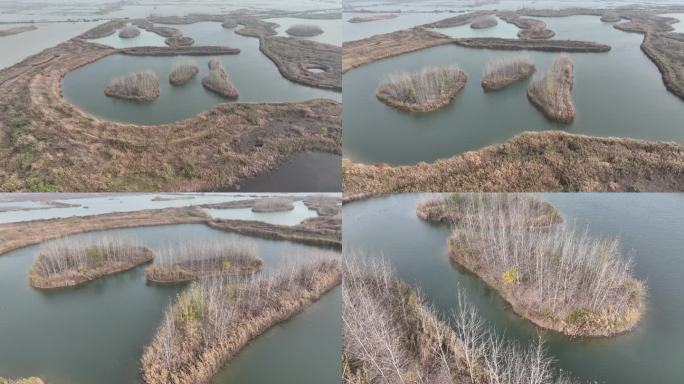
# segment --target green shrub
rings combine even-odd
[[[509,268],[503,273],[503,281],[506,286],[507,286],[520,283],[520,273],[517,267],[513,266]]]

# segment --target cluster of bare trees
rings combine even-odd
[[[295,24],[288,28],[285,32],[289,35],[299,37],[311,37],[319,35],[323,33],[323,30],[319,27],[315,25],[311,24]]]
[[[191,60],[186,60],[184,61],[180,61],[173,64],[171,74],[170,72],[169,79],[170,83],[174,85],[182,85],[186,83],[192,79],[199,71],[199,69],[196,62]]]
[[[159,82],[155,73],[150,70],[146,71],[134,73],[116,78],[105,88],[105,94],[109,96],[136,100],[149,101],[156,99],[159,95]]]
[[[222,239],[205,242],[188,242],[171,245],[159,252],[154,265],[146,269],[145,273],[148,280],[159,282],[179,282],[193,280],[206,275],[227,274],[238,274],[256,271],[263,263],[258,256],[257,243],[247,240],[240,240]]]
[[[601,316],[618,318],[640,302],[644,287],[642,283],[632,277],[632,260],[622,257],[617,238],[592,237],[585,231],[578,231],[574,225],[565,223],[551,226],[532,225],[538,213],[533,203],[516,195],[500,194],[475,194],[461,202],[458,209],[463,213],[455,225],[450,242],[454,258],[479,274],[488,282],[497,284],[516,295],[521,305],[552,318],[565,319],[577,311],[590,311]]]
[[[234,355],[241,346],[276,322],[283,320],[283,316],[293,314],[306,299],[321,294],[341,278],[339,254],[323,252],[291,257],[297,259],[275,271],[263,272],[248,279],[232,277],[217,277],[196,282],[178,296],[176,303],[169,307],[151,345],[146,349],[142,359],[143,377],[147,383],[197,383],[206,381],[222,363],[226,357]],[[293,313],[287,312],[288,307],[292,309]]]
[[[208,63],[209,73],[201,80],[204,87],[226,98],[233,99],[237,99],[239,96],[237,89],[233,86],[228,77],[227,71],[220,60],[213,57]]]
[[[572,115],[574,118],[574,108],[570,94],[573,86],[573,65],[572,61],[568,55],[562,53],[553,63],[547,72],[542,75],[535,75],[530,83],[527,94],[533,96],[533,99],[547,110],[552,112],[551,114],[559,114],[568,109],[572,109]]]
[[[399,102],[415,104],[428,104],[439,98],[453,93],[455,87],[462,87],[466,80],[467,76],[464,71],[457,66],[453,65],[443,65],[422,68],[420,71],[414,73],[402,72],[390,74],[386,82],[382,83],[377,91]]]
[[[478,384],[520,383],[530,384],[573,383],[570,378],[555,375],[550,358],[546,355],[541,341],[527,349],[509,342],[485,325],[475,309],[463,300],[453,315],[453,328],[440,320],[435,312],[426,306],[414,289],[396,279],[387,263],[381,259],[368,259],[358,255],[345,254],[343,258],[343,382],[351,384],[383,383],[420,384],[424,383],[437,384],[465,383]]]
[[[482,84],[485,88],[497,89],[523,78],[532,75],[535,71],[535,65],[529,55],[517,55],[496,59],[488,62],[483,71]]]
[[[113,236],[108,236],[92,240],[81,237],[68,237],[45,243],[41,246],[39,254],[31,268],[32,272],[42,277],[48,278],[52,276],[74,271],[81,272],[101,267],[114,262],[127,262],[139,258],[141,247],[137,241],[126,238]]]
[[[265,198],[257,199],[254,204],[252,210],[255,212],[267,212],[288,211],[294,209],[293,203],[292,199],[284,197],[273,197],[269,198]]]

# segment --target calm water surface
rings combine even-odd
[[[681,282],[684,277],[684,194],[547,194],[542,197],[553,203],[568,221],[575,221],[579,227],[588,226],[591,233],[619,237],[623,253],[634,257],[636,276],[648,283],[647,313],[636,330],[624,335],[603,340],[573,341],[554,333],[544,332],[550,354],[557,360],[558,367],[571,372],[579,379],[593,382],[629,384],[684,382],[684,371],[681,364],[681,353],[684,342],[684,331],[681,326],[684,315],[684,300],[681,294]],[[415,206],[424,197],[414,194],[403,194],[352,203],[344,207],[343,219],[344,247],[387,256],[401,278],[419,288],[427,299],[443,314],[457,307],[457,286],[462,288],[470,302],[476,306],[486,321],[508,337],[528,344],[536,338],[537,329],[510,311],[502,299],[477,278],[460,270],[449,262],[446,241],[450,231],[447,227],[423,222],[415,216]]]
[[[208,62],[212,56],[138,57],[115,54],[70,72],[62,81],[62,87],[65,98],[84,111],[101,118],[120,122],[151,125],[169,123],[189,118],[227,100],[205,89],[201,84],[201,80],[208,72]],[[240,54],[217,56],[223,63],[233,84],[240,92],[239,102],[275,102],[302,101],[317,98],[328,98],[341,101],[341,93],[299,85],[282,77],[274,63],[259,51],[258,39],[236,35],[232,29],[224,29],[220,23],[204,22],[186,25],[174,26],[195,40],[195,45],[215,45],[228,46],[241,49]],[[131,73],[146,70],[154,71],[160,81],[160,97],[151,103],[141,103],[111,98],[104,95],[103,90],[114,78]],[[170,85],[168,79],[173,62],[191,60],[198,64],[200,71],[189,83],[177,87]]]
[[[145,285],[144,267],[94,281],[79,288],[45,292],[30,288],[26,274],[39,249],[37,245],[7,253],[0,258],[0,377],[40,376],[48,383],[58,384],[123,383],[139,383],[138,370],[143,347],[150,342],[166,308],[184,287],[178,286]],[[249,345],[237,359],[223,369],[215,382],[225,384],[259,383],[267,375],[279,378],[278,382],[319,384],[339,377],[340,357],[339,291],[330,294],[291,321],[272,329]],[[105,235],[122,235],[138,239],[146,246],[157,251],[177,241],[207,242],[215,239],[244,238],[239,235],[215,230],[202,225],[172,225],[166,226],[102,231],[74,236],[93,238]],[[250,238],[257,246],[266,268],[276,268],[286,260],[288,255],[305,254],[313,249],[296,243]],[[314,358],[319,364],[310,366]]]
[[[277,212],[253,212],[251,208],[214,209],[207,209],[207,211],[213,218],[218,219],[247,220],[261,221],[279,225],[286,225],[290,226],[298,224],[305,219],[319,216],[315,210],[311,210],[301,201],[296,201],[293,203],[294,209],[289,211]]]
[[[513,52],[463,48],[453,45],[441,46],[372,63],[346,73],[343,80],[344,94],[344,155],[358,162],[385,162],[393,164],[414,164],[421,161],[432,161],[501,142],[525,131],[558,130],[587,135],[627,137],[640,139],[684,142],[684,131],[680,128],[684,117],[684,103],[666,90],[656,66],[639,50],[643,35],[622,32],[591,15],[544,19],[559,39],[591,40],[612,45],[611,52],[571,54],[575,69],[575,82],[573,94],[577,115],[573,125],[562,125],[549,121],[531,105],[526,96],[527,79],[498,92],[484,93],[480,85],[482,70],[489,60],[520,54]],[[426,65],[455,64],[466,70],[469,77],[466,87],[448,107],[428,114],[407,114],[386,106],[375,98],[375,88],[390,73],[398,71],[416,71]],[[540,72],[546,71],[558,54],[543,52],[528,52]],[[507,23],[502,22],[495,28],[507,28]]]

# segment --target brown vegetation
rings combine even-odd
[[[576,337],[593,337],[610,336],[634,329],[645,310],[645,284],[633,277],[631,261],[623,258],[620,253],[617,239],[592,237],[569,225],[546,226],[530,225],[539,214],[529,200],[501,194],[482,194],[463,200],[457,209],[462,212],[463,219],[454,223],[453,233],[449,240],[450,258],[475,274],[497,290],[512,307],[515,312],[538,326]]]
[[[279,197],[274,197],[272,198],[267,198],[257,199],[254,203],[252,209],[253,212],[259,212],[263,213],[268,212],[276,212],[289,211],[294,209],[293,200],[289,198]]]
[[[611,47],[608,45],[585,41],[563,40],[530,40],[512,39],[489,37],[483,37],[481,38],[458,38],[453,41],[455,44],[470,48],[479,48],[499,50],[530,50],[552,52],[593,52],[593,53],[610,51]]]
[[[323,30],[319,27],[315,25],[309,24],[297,24],[288,28],[285,32],[289,35],[297,37],[311,37],[319,35],[323,33]]]
[[[3,37],[22,33],[38,29],[35,25],[29,25],[27,26],[22,26],[5,29],[0,29],[0,37]]]
[[[116,52],[128,55],[137,56],[174,56],[185,55],[190,56],[227,55],[238,54],[240,53],[240,49],[223,46],[190,46],[168,47],[153,47],[131,47],[118,50]]]
[[[236,99],[240,96],[238,91],[229,80],[228,75],[221,61],[215,58],[210,60],[208,64],[209,68],[209,73],[202,80],[202,85],[207,89],[227,99]]]
[[[601,16],[600,20],[604,22],[609,22],[613,23],[617,22],[621,20],[621,18],[618,13],[611,11],[607,11]]]
[[[0,376],[0,384],[44,384],[44,383],[40,378],[34,377],[27,378],[21,379],[9,379],[1,378]]]
[[[115,79],[105,88],[104,92],[106,96],[122,99],[145,102],[150,102],[155,100],[160,96],[159,82],[154,72],[150,71],[145,71],[126,75]]]
[[[522,133],[503,143],[429,163],[421,163],[410,166],[397,166],[356,164],[347,159],[343,159],[343,187],[345,195],[411,192],[505,191],[509,192],[570,191],[598,192],[603,191],[649,191],[660,192],[684,190],[684,145],[679,144],[619,138],[603,138],[548,131]]]
[[[194,40],[190,37],[186,36],[173,36],[165,39],[165,44],[173,48],[180,47],[186,47],[191,46],[194,44]]]
[[[132,24],[136,26],[149,32],[155,33],[162,37],[166,38],[177,37],[182,37],[183,35],[182,31],[178,29],[170,27],[159,27],[154,25],[154,22],[146,19],[133,20]]]
[[[667,89],[674,94],[684,100],[684,34],[680,33],[647,33],[641,45],[642,51],[656,64],[662,75],[663,81]]]
[[[472,23],[477,18],[489,16],[494,13],[490,11],[477,11],[475,12],[465,13],[460,15],[451,17],[444,19],[431,23],[419,26],[425,28],[449,28],[456,27]]]
[[[181,61],[173,64],[172,70],[169,76],[169,82],[173,85],[177,86],[184,85],[197,75],[199,71],[197,64],[193,61]]]
[[[547,227],[564,222],[563,218],[555,207],[549,203],[526,194],[508,194],[505,198],[499,199],[495,198],[483,199],[481,194],[465,193],[453,193],[432,195],[417,205],[416,214],[422,220],[455,225],[473,218],[464,207],[473,206],[478,207],[484,203],[489,204],[488,209],[500,212],[513,212],[512,207],[524,207],[526,211],[526,225],[533,227]]]
[[[497,19],[493,16],[482,16],[475,18],[470,25],[470,28],[475,29],[485,29],[494,27],[498,25]]]
[[[377,15],[362,17],[354,17],[349,19],[348,22],[351,23],[362,23],[375,21],[393,19],[399,16],[395,14],[387,14],[385,15]]]
[[[467,79],[466,73],[456,66],[443,65],[434,67],[426,67],[415,73],[396,73],[389,75],[388,80],[380,84],[376,91],[377,98],[384,103],[395,108],[412,112],[430,112],[447,106],[465,86]]]
[[[48,243],[41,246],[40,253],[28,272],[30,283],[34,288],[50,289],[76,286],[105,276],[131,269],[137,266],[151,261],[154,256],[151,250],[123,238],[103,238],[93,242],[81,239],[65,238]]]
[[[97,26],[85,32],[78,37],[84,39],[95,39],[109,36],[114,34],[118,30],[124,28],[128,24],[127,20],[116,19],[104,23]]]
[[[145,270],[145,274],[148,281],[158,283],[178,283],[194,281],[202,277],[235,275],[233,276],[249,275],[258,271],[262,265],[262,261],[257,255],[257,248],[255,243],[248,241],[223,240],[206,243],[175,244],[162,251],[156,258],[155,264]]]
[[[367,38],[355,41],[343,43],[342,56],[342,72],[382,59],[416,51],[430,47],[452,43],[455,39],[443,34],[423,28],[417,27],[415,28],[377,35]]]
[[[525,40],[532,40],[549,39],[555,35],[554,32],[546,28],[546,23],[540,20],[520,17],[516,12],[508,11],[498,13],[500,18],[509,23],[516,25],[521,30],[517,33],[519,38]]]
[[[260,38],[260,50],[276,64],[282,76],[294,82],[318,88],[341,91],[341,73],[340,60],[342,53],[341,47],[309,40],[276,36]],[[323,69],[323,72],[311,72],[311,68]]]
[[[277,272],[269,274],[260,274],[247,281],[232,279],[216,279],[194,284],[186,291],[179,295],[176,302],[167,310],[163,320],[151,344],[145,348],[141,364],[142,379],[146,384],[189,383],[195,384],[207,383],[220,367],[235,356],[247,343],[278,323],[288,320],[315,302],[323,295],[341,282],[341,270],[339,257],[321,253],[312,255],[302,255],[302,264],[282,268]]]
[[[367,260],[355,255],[345,253],[343,257],[343,352],[342,383],[347,384],[394,383],[415,384],[451,384],[456,383],[479,384],[505,383],[554,384],[569,384],[574,382],[564,374],[558,374],[552,364],[552,359],[546,355],[541,339],[536,345],[525,348],[510,342],[486,325],[473,306],[469,305],[459,291],[459,303],[448,323],[440,320],[440,315],[428,305],[415,289],[394,277],[387,262],[383,260]]]
[[[122,38],[133,38],[139,36],[141,33],[139,29],[137,27],[133,26],[127,26],[120,30],[119,37]]]
[[[232,19],[226,19],[226,20],[222,22],[222,27],[228,29],[232,29],[237,27],[238,25],[236,21]]]
[[[535,76],[530,83],[527,93],[529,101],[550,119],[556,121],[567,124],[571,123],[574,119],[576,113],[572,97],[572,91],[574,83],[573,64],[569,56],[563,55],[556,59],[549,70],[542,76]]]
[[[481,84],[485,91],[500,90],[535,73],[536,68],[530,57],[521,55],[497,60],[487,63],[482,77]]]

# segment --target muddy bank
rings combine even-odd
[[[411,166],[368,165],[354,163],[348,159],[343,159],[343,188],[345,195],[392,193],[397,192],[431,192],[460,191],[507,192],[572,191],[594,192],[639,191],[684,191],[684,145],[680,144],[618,138],[601,138],[557,132],[528,132],[516,136],[502,144],[488,147],[431,163],[421,163]]]
[[[283,77],[297,83],[318,88],[341,91],[341,80],[342,76],[340,64],[342,49],[338,46],[313,41],[286,37],[270,36],[260,38],[260,50],[275,63]],[[315,68],[321,71],[310,71]]]
[[[91,191],[114,190],[122,191],[165,190],[185,191],[230,189],[242,179],[266,173],[297,153],[308,151],[341,153],[341,103],[325,99],[316,99],[303,102],[279,103],[220,104],[208,111],[177,123],[154,126],[141,126],[104,121],[83,112],[65,100],[61,94],[61,79],[70,71],[120,51],[75,39],[46,50],[0,72],[0,125],[3,138],[0,148],[0,191]],[[207,152],[206,147],[216,148]]]
[[[642,51],[656,64],[662,75],[663,81],[668,90],[682,99],[684,99],[684,34],[680,33],[647,33],[641,45]]]
[[[99,263],[91,268],[83,265],[73,266],[66,270],[50,274],[44,272],[40,267],[41,263],[46,256],[41,254],[36,262],[29,270],[28,275],[31,286],[41,289],[54,289],[72,287],[86,283],[100,278],[132,269],[138,266],[152,261],[154,257],[153,253],[149,248],[141,247],[125,246],[125,249],[118,249],[110,246],[106,247],[93,246],[86,251],[89,259],[98,259]],[[127,254],[118,260],[113,260],[114,256],[111,253]]]
[[[37,27],[33,25],[29,25],[27,26],[23,26],[5,29],[0,29],[0,37],[3,37],[22,33],[30,31],[37,29]]]
[[[375,21],[393,19],[399,16],[395,14],[389,14],[387,15],[378,15],[363,17],[354,17],[349,19],[348,22],[351,23],[362,23]]]
[[[410,29],[404,30],[373,36],[365,39],[343,43],[342,68],[343,73],[351,69],[382,59],[416,51],[430,47],[452,43],[455,39],[443,34],[418,27]]]

